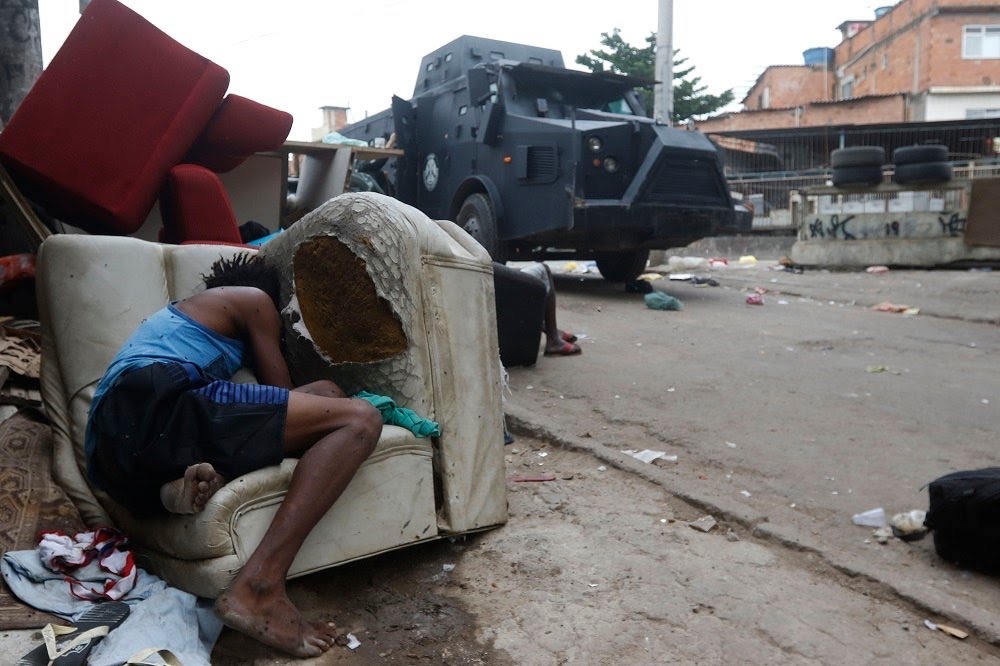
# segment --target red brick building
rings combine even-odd
[[[902,0],[893,6],[880,8],[871,20],[849,20],[840,25],[843,39],[830,53],[827,49],[821,62],[799,66],[771,66],[763,72],[743,101],[744,111],[719,116],[697,123],[698,129],[708,131],[814,126],[830,124],[863,124],[936,121],[1000,117],[1000,3],[996,0]]]

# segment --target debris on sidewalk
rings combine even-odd
[[[883,302],[871,307],[875,311],[900,314],[911,316],[919,314],[919,308],[908,306],[910,305],[901,305],[888,302]]]
[[[668,273],[682,272],[702,269],[711,266],[711,261],[702,257],[686,256],[679,256],[673,255],[668,258],[666,266]]]
[[[883,373],[889,371],[889,367],[884,365],[870,365],[866,367],[866,372],[872,374]]]
[[[968,633],[960,629],[947,625],[935,623],[928,619],[924,619],[924,623],[927,628],[933,631],[941,631],[957,639],[964,639],[968,637]]]
[[[694,529],[705,533],[709,532],[717,526],[717,522],[711,515],[706,515],[694,521],[688,522],[688,525]]]
[[[873,531],[872,535],[876,540],[880,544],[884,545],[888,543],[889,538],[893,536],[892,529],[887,526],[886,527],[882,527]]]
[[[749,305],[762,306],[764,305],[764,300],[761,294],[757,293],[753,293],[755,294],[748,295],[745,302]]]
[[[645,295],[644,299],[648,308],[656,310],[673,311],[679,311],[683,309],[683,304],[679,299],[659,291],[654,291]]]
[[[678,458],[676,455],[667,455],[665,452],[646,449],[638,451],[629,449],[620,451],[645,463],[649,464],[658,459],[662,459],[669,462],[676,462]]]
[[[879,275],[884,274],[890,271],[889,267],[882,265],[877,265],[875,266],[870,266],[866,269],[866,273]]]
[[[522,475],[508,476],[507,481],[515,483],[524,483],[545,482],[556,481],[556,476],[552,473],[544,473],[546,474],[532,475]]]
[[[928,531],[925,525],[926,511],[916,509],[908,512],[898,513],[893,516],[890,522],[893,535],[904,541],[913,541],[922,539],[926,535]]]
[[[886,518],[886,514],[882,506],[874,509],[869,510],[856,514],[852,517],[852,521],[855,525],[880,528],[887,526]]]
[[[738,264],[744,266],[752,266],[757,265],[758,261],[756,257],[752,255],[744,255],[739,258]]]

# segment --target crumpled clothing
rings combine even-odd
[[[364,391],[360,391],[352,397],[367,401],[379,411],[385,424],[394,425],[405,428],[418,437],[440,436],[441,432],[439,424],[432,420],[420,416],[415,412],[407,408],[398,407],[392,398],[385,396],[381,396]]]
[[[137,571],[132,552],[121,548],[127,544],[127,536],[111,528],[103,527],[92,531],[78,533],[72,537],[59,532],[43,532],[39,543],[38,554],[42,563],[52,571],[67,574],[64,579],[69,585],[71,594],[83,600],[121,600],[136,585]],[[77,579],[76,572],[94,561],[106,574],[103,581]]]

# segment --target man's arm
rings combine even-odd
[[[262,291],[254,290],[245,295],[241,294],[239,309],[241,316],[241,327],[251,352],[255,371],[259,383],[291,389],[294,388],[287,365],[281,352],[280,341],[282,326],[279,315],[269,297]]]

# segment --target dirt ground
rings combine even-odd
[[[961,641],[925,628],[923,615],[813,561],[809,555],[775,548],[723,523],[706,534],[687,524],[703,515],[656,484],[604,464],[589,454],[557,448],[520,436],[507,450],[508,476],[555,475],[549,482],[509,482],[510,521],[505,527],[454,541],[446,540],[400,551],[291,582],[292,599],[308,611],[309,619],[333,619],[362,642],[354,652],[341,646],[314,660],[291,660],[227,629],[212,655],[215,664],[525,664],[778,664],[821,663],[950,664],[995,663],[1000,651],[973,638]],[[888,547],[906,549],[901,541]]]

